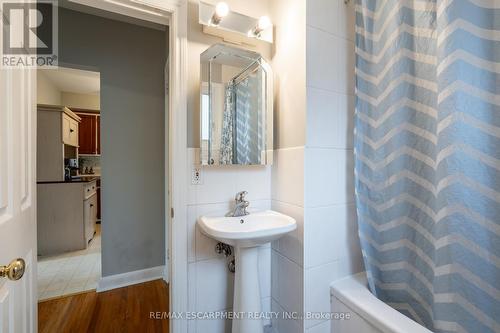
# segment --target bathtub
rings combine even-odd
[[[332,320],[331,329],[331,333],[348,333],[352,332],[375,333],[432,333],[432,332],[394,309],[378,299],[369,291],[365,272],[354,275],[334,282],[330,285],[331,293],[331,298],[332,312],[339,313],[350,313],[350,320],[342,320],[336,319]]]

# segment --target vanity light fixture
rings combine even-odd
[[[271,20],[270,20],[268,16],[261,16],[258,21],[257,25],[248,33],[249,37],[260,37],[261,33],[265,30],[272,26]]]
[[[229,6],[224,2],[218,2],[215,8],[215,11],[211,19],[211,25],[216,26],[218,26],[222,19],[228,15],[229,13]]]
[[[199,6],[198,14],[199,22],[203,27],[204,33],[222,38],[229,43],[244,44],[251,46],[255,46],[258,40],[273,44],[274,40],[274,32],[273,25],[270,18],[266,16],[256,17],[243,14],[233,10],[228,0],[198,0]],[[129,1],[160,2],[163,0],[126,0]],[[70,1],[84,1],[82,0],[67,0]]]

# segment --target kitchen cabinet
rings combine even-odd
[[[37,110],[37,181],[60,181],[64,180],[64,158],[76,158],[78,146],[78,137],[80,118],[68,108],[60,106],[38,105]]]
[[[71,146],[78,147],[79,131],[79,118],[78,120],[72,117],[66,113],[62,113],[62,133],[63,143]]]
[[[37,233],[38,255],[57,255],[66,252],[86,249],[89,242],[94,236],[97,216],[97,180],[85,181],[42,183],[38,183],[37,188],[37,197],[38,201],[37,210]]]
[[[81,121],[79,133],[79,155],[100,155],[100,115],[95,113],[81,112],[75,113],[82,119]]]
[[[100,177],[97,181],[97,219],[99,222],[100,224],[101,218],[101,180]]]
[[[87,244],[93,238],[95,231],[95,227],[97,216],[97,195],[95,191],[93,194],[84,201],[84,224],[85,240]]]
[[[97,132],[96,136],[97,140],[96,145],[97,154],[101,155],[101,144],[100,146],[101,138],[101,134],[100,126],[101,118],[102,117],[98,116],[96,118],[96,132]]]
[[[96,140],[95,142],[96,134],[96,125],[95,116],[84,114],[78,114],[81,119],[79,135],[79,154],[95,154]]]

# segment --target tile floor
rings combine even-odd
[[[65,253],[61,255],[38,258],[38,295],[39,301],[90,290],[96,289],[97,283],[101,276],[101,242],[100,225],[97,225],[96,234],[86,250]]]

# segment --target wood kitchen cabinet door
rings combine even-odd
[[[83,114],[77,114],[81,117],[81,121],[79,129],[79,154],[96,154],[96,138],[97,134],[96,132],[97,128],[96,123],[96,116]]]
[[[101,117],[100,116],[96,116],[96,133],[97,131],[96,138],[97,139],[96,146],[97,154],[101,155],[101,148],[100,144],[101,140],[101,129],[100,125],[101,121]]]

